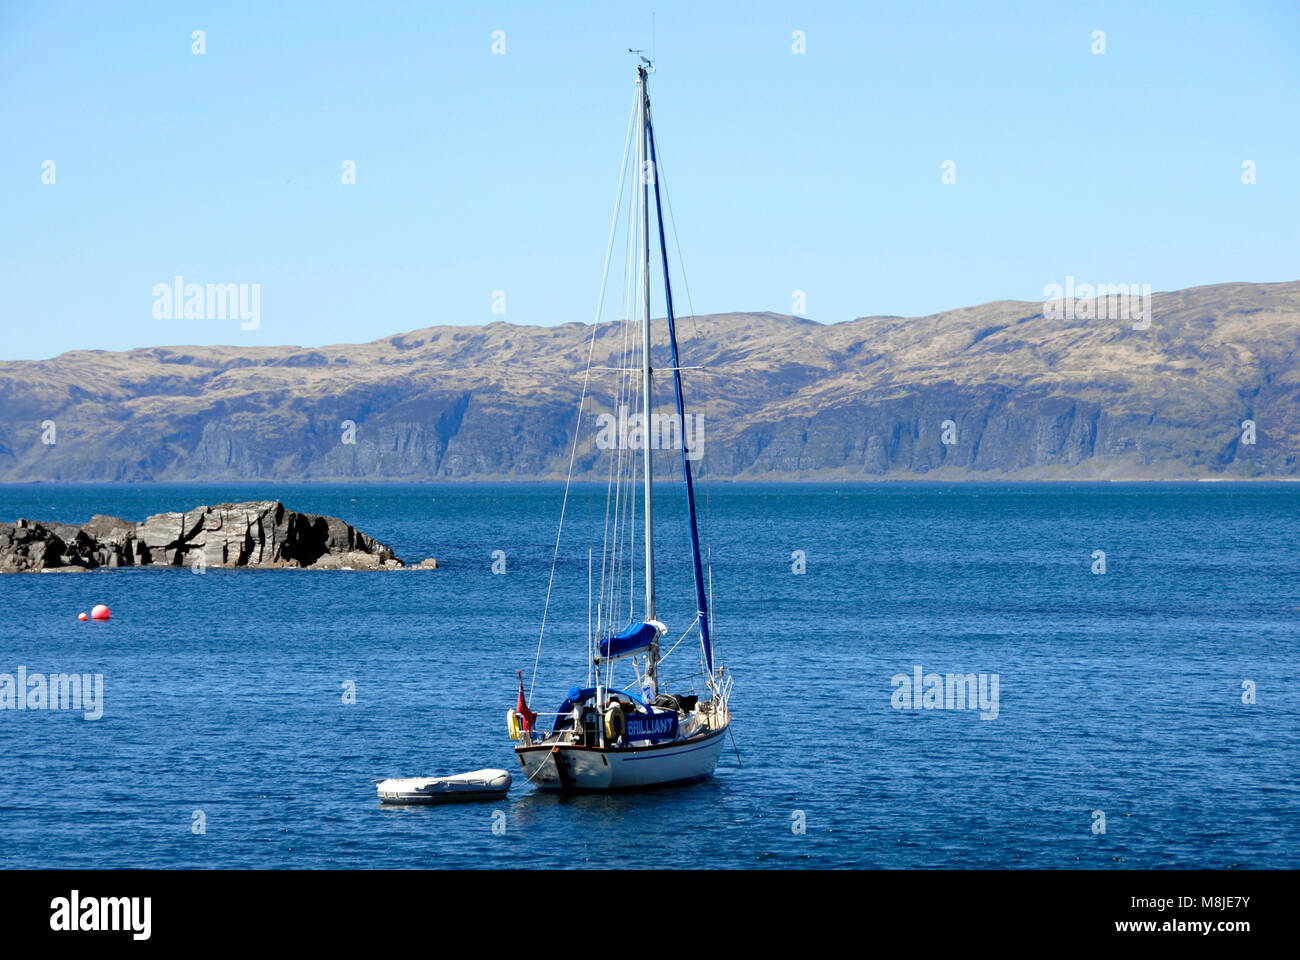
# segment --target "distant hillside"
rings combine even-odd
[[[873,317],[832,325],[772,314],[721,314],[682,320],[684,364],[704,367],[684,373],[693,409],[703,414],[707,473],[731,478],[1134,479],[1289,477],[1300,475],[1300,283],[1216,285],[1154,295],[1151,328],[1140,332],[1123,320],[1046,319],[1042,303],[1002,301],[921,318]],[[364,344],[323,347],[163,347],[122,352],[74,351],[46,361],[0,363],[0,479],[10,481],[237,480],[266,479],[448,480],[561,478],[565,472],[591,327],[576,323],[548,328],[498,324],[431,327]],[[617,367],[623,338],[609,325],[597,337],[594,364]],[[580,441],[580,472],[597,466],[594,418],[588,418]],[[596,374],[592,410],[608,409],[615,373]],[[1244,420],[1256,423],[1255,444],[1242,443]],[[661,326],[654,363],[668,367]],[[666,405],[671,383],[661,375],[656,388]],[[344,420],[355,423],[354,443],[345,442]],[[942,423],[956,424],[945,444]]]

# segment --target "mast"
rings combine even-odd
[[[690,451],[686,448],[688,434],[671,288],[668,270],[668,258],[658,178],[656,174],[654,185],[659,244],[664,276],[666,307],[676,408],[681,430],[683,477],[686,489],[697,610],[703,651],[708,672],[712,676],[713,668],[710,615],[702,566]],[[652,124],[647,122],[651,167],[657,170],[657,158]]]
[[[639,127],[642,229],[641,250],[643,316],[642,321],[642,443],[644,453],[645,581],[645,621],[655,620],[655,594],[652,486],[653,482],[651,441],[652,431],[652,390],[650,310],[649,184],[654,172],[648,149],[649,128],[648,73],[646,65],[639,65],[637,83],[639,90]],[[658,644],[656,640],[649,652],[647,673],[652,693],[657,693]]]

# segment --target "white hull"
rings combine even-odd
[[[540,745],[515,748],[524,776],[533,784],[543,789],[558,790],[615,790],[700,780],[712,776],[722,750],[728,727],[724,726],[706,735],[671,744],[640,747],[598,748],[573,745]]]

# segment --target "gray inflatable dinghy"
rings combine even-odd
[[[433,804],[500,799],[505,796],[512,782],[511,773],[500,769],[483,769],[446,777],[402,778],[387,779],[378,783],[378,795],[381,802],[388,804]]]

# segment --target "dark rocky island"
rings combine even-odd
[[[99,514],[81,526],[19,519],[13,523],[0,523],[0,573],[83,570],[137,566],[241,567],[352,570],[392,570],[407,566],[388,547],[338,518],[295,512],[274,500],[199,506],[187,512],[166,512],[137,523]],[[424,569],[437,568],[432,557],[417,566]]]

